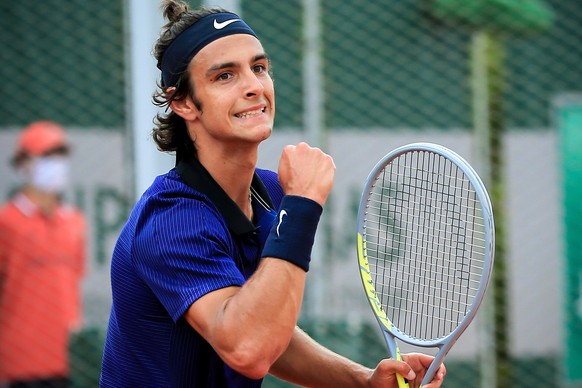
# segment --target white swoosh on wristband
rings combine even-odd
[[[219,30],[223,28],[224,28],[230,24],[242,20],[240,19],[233,19],[227,20],[223,22],[218,22],[215,18],[214,20],[214,24],[213,24],[215,29]]]
[[[280,236],[279,233],[279,229],[282,223],[284,215],[285,216],[287,216],[287,212],[285,210],[281,210],[281,212],[279,214],[279,222],[277,226],[276,231],[278,237]]]

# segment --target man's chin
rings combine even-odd
[[[269,138],[271,135],[273,131],[272,128],[267,128],[265,131],[265,133],[262,139],[263,141]]]

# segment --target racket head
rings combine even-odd
[[[494,247],[494,222],[490,199],[484,184],[470,165],[456,153],[438,144],[426,143],[414,143],[395,149],[380,160],[368,176],[359,206],[357,222],[358,258],[361,277],[367,297],[380,325],[393,336],[415,346],[449,348],[463,332],[474,317],[487,289],[492,271]],[[464,218],[467,212],[474,212],[470,218]]]

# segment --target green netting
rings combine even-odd
[[[436,17],[446,20],[461,22],[475,29],[493,30],[501,33],[514,34],[527,34],[543,32],[550,28],[554,17],[553,13],[544,0],[474,0],[469,2],[460,0],[434,0],[433,9]]]
[[[50,0],[44,1],[25,0],[16,2],[0,1],[0,24],[4,28],[0,38],[0,61],[2,65],[0,76],[4,98],[0,108],[0,127],[21,125],[29,121],[39,119],[51,119],[66,125],[113,128],[123,128],[125,117],[125,64],[123,24],[123,1],[98,0],[94,1],[73,0],[69,1]]]

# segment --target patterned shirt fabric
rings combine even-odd
[[[69,373],[68,346],[70,330],[81,325],[81,303],[80,284],[84,271],[86,228],[84,216],[76,209],[62,205],[49,217],[23,194],[19,194],[0,209],[0,382],[40,379],[50,377],[67,377]]]
[[[211,347],[183,318],[184,312],[200,297],[215,290],[230,286],[242,286],[257,268],[266,236],[275,218],[273,206],[279,206],[283,194],[275,172],[257,169],[251,186],[261,200],[253,199],[252,203],[257,226],[247,219],[240,209],[226,194],[197,160],[190,159],[168,173],[157,178],[135,206],[118,240],[112,258],[111,277],[113,302],[104,351],[101,379],[101,387],[260,387],[262,380],[249,379],[228,367]]]

